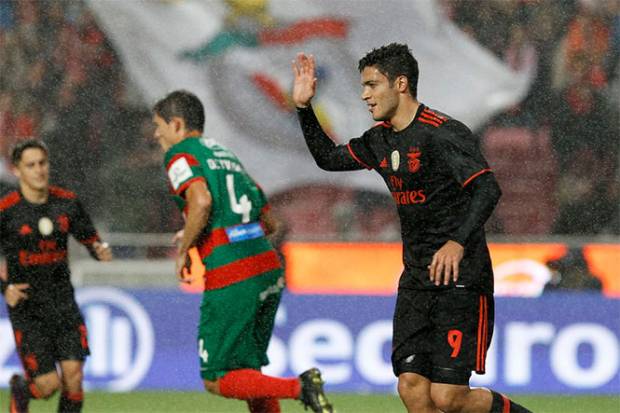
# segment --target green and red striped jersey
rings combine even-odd
[[[194,181],[201,180],[205,182],[212,196],[212,206],[208,223],[196,244],[205,267],[205,289],[209,290],[223,287],[282,267],[274,249],[266,238],[260,218],[262,212],[268,208],[268,202],[262,190],[249,175],[235,154],[212,139],[204,137],[189,137],[170,148],[165,155],[165,163],[172,195],[178,207],[184,212],[186,206],[185,191]]]

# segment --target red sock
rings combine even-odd
[[[250,369],[232,370],[219,380],[220,394],[225,397],[245,400],[274,398],[279,399],[295,399],[299,397],[301,389],[300,381],[296,378],[285,379],[272,377],[264,375],[259,371]]]
[[[272,398],[265,399],[254,399],[246,400],[251,413],[279,413],[281,412],[279,403],[278,399]]]

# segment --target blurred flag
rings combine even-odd
[[[292,81],[291,62],[298,50],[313,54],[317,57],[319,85],[313,104],[324,127],[336,141],[345,142],[352,137],[361,135],[373,122],[360,98],[361,91],[357,60],[371,49],[392,42],[408,43],[421,66],[419,97],[421,101],[464,122],[474,129],[498,111],[519,101],[528,89],[532,68],[516,72],[471,40],[440,14],[433,0],[384,0],[380,1],[323,0],[305,1],[301,0],[117,1],[92,1],[88,4],[120,55],[125,67],[149,106],[175,88],[185,88],[197,94],[205,103],[207,120],[205,133],[226,145],[238,154],[249,171],[269,193],[300,184],[321,182],[368,188],[384,188],[377,174],[365,173],[332,174],[318,170],[307,151],[289,98]]]

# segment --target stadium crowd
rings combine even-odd
[[[481,136],[483,147],[505,193],[489,226],[490,233],[517,234],[620,234],[620,125],[620,0],[568,0],[546,1],[520,0],[438,0],[443,11],[470,36],[514,69],[533,63],[538,68],[528,96],[517,105],[501,113],[476,132]],[[148,138],[152,134],[148,109],[127,99],[129,86],[120,59],[83,1],[40,2],[21,0],[0,2],[0,181],[4,187],[12,183],[8,154],[11,144],[31,136],[40,136],[49,146],[53,157],[64,160],[55,164],[53,182],[77,191],[102,229],[119,232],[150,232],[175,231],[182,221],[165,196],[165,178],[154,143]],[[289,236],[296,239],[314,239],[396,241],[399,237],[397,218],[389,196],[357,190],[333,191],[323,185],[296,189],[272,196],[275,210],[288,221]],[[321,208],[307,205],[298,194],[310,191]]]

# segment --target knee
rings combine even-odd
[[[63,372],[63,381],[68,390],[77,391],[81,390],[83,380],[84,376],[82,369],[77,369]]]
[[[398,379],[398,394],[408,408],[414,411],[429,409],[432,403],[430,399],[429,388],[429,384],[420,376],[415,376],[407,374],[401,374]]]
[[[447,413],[454,412],[458,412],[462,410],[464,403],[465,395],[460,391],[453,391],[449,389],[438,389],[431,387],[431,398],[434,404],[437,408],[443,412]]]
[[[37,398],[46,399],[50,398],[61,386],[61,382],[59,376],[55,374],[49,374],[44,376],[38,377],[34,379],[34,385],[38,393],[36,396]]]
[[[404,374],[399,376],[398,383],[398,393],[402,399],[415,399],[419,400],[428,399],[428,386],[421,380],[414,376],[408,374]]]
[[[219,380],[212,381],[208,380],[204,380],[204,386],[206,391],[213,394],[220,395],[219,384]]]

